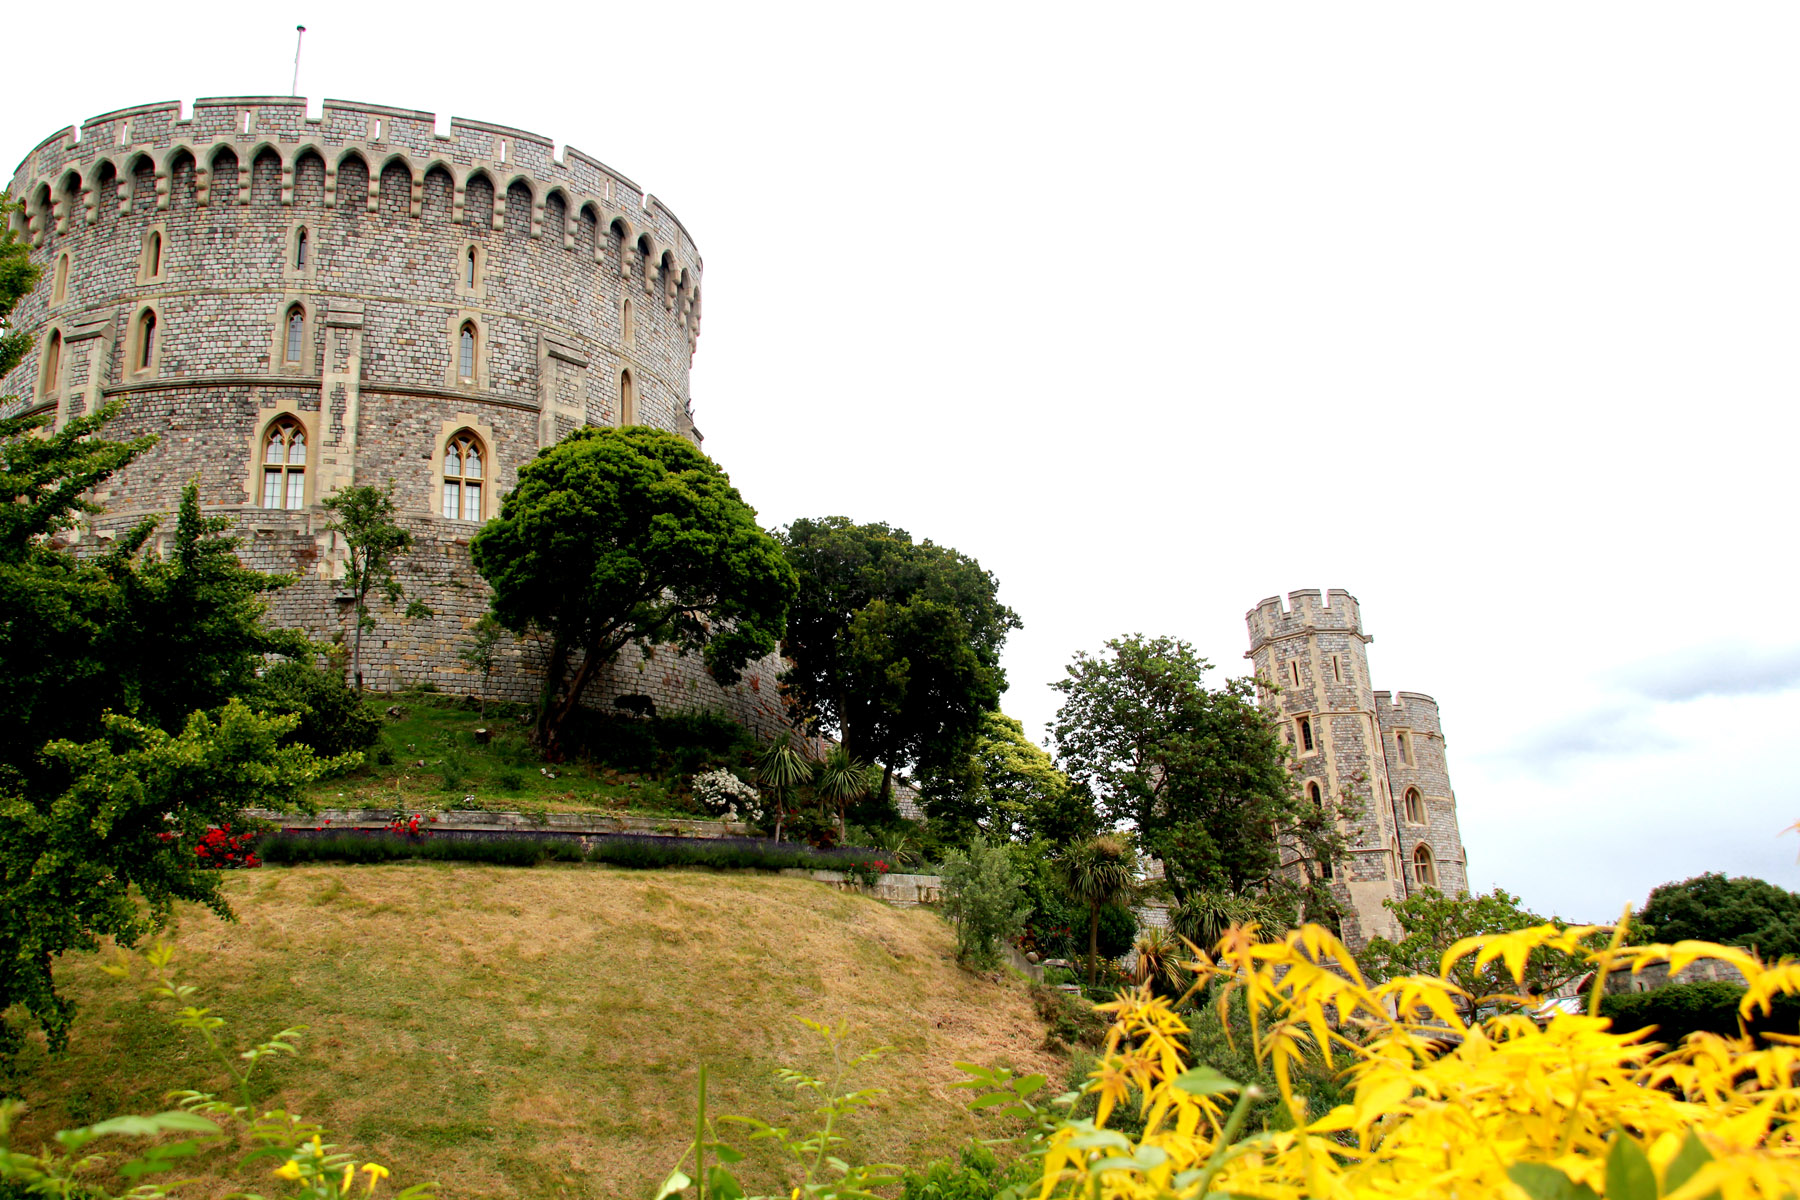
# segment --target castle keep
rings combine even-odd
[[[701,255],[670,209],[600,161],[529,132],[429,113],[329,100],[310,118],[303,98],[244,97],[199,100],[185,117],[174,102],[110,112],[50,136],[25,158],[8,189],[44,280],[13,314],[35,349],[0,385],[18,413],[53,412],[56,424],[121,401],[109,437],[155,433],[159,441],[95,497],[106,509],[81,536],[104,543],[148,514],[173,512],[184,483],[197,479],[204,511],[232,518],[246,563],[302,579],[274,596],[273,618],[322,638],[344,630],[350,607],[339,586],[344,549],[326,529],[319,502],[345,484],[390,484],[417,546],[401,573],[410,599],[422,600],[436,615],[412,620],[378,609],[379,627],[364,638],[365,676],[376,688],[426,684],[467,692],[477,683],[457,656],[488,595],[469,563],[468,542],[531,457],[578,425],[650,424],[698,442],[687,379],[701,321]],[[592,689],[593,700],[641,692],[667,708],[722,708],[757,730],[780,724],[775,658],[750,666],[741,684],[722,690],[693,658],[660,649],[648,660],[628,651]],[[536,696],[526,665],[539,648],[523,641],[496,671],[490,692],[519,700]]]
[[[1330,883],[1345,912],[1344,935],[1353,949],[1375,936],[1396,937],[1397,927],[1383,903],[1428,886],[1451,896],[1468,892],[1467,870],[1436,701],[1422,693],[1374,691],[1365,648],[1373,638],[1362,631],[1358,601],[1346,591],[1307,589],[1265,599],[1246,614],[1252,660],[1263,704],[1278,719],[1293,750],[1302,793],[1313,802],[1348,801],[1358,813],[1344,824],[1352,850]],[[1292,845],[1283,848],[1293,871],[1302,869]]]

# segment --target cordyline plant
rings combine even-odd
[[[1254,925],[1235,927],[1190,965],[1202,983],[1217,984],[1221,1006],[1237,993],[1246,1000],[1258,1058],[1271,1066],[1291,1128],[1244,1135],[1246,1116],[1262,1093],[1185,1059],[1188,1028],[1168,1001],[1142,988],[1101,1007],[1115,1018],[1101,1060],[1083,1089],[1098,1100],[1094,1118],[1056,1123],[1039,1142],[1045,1159],[1037,1196],[1109,1200],[1197,1197],[1210,1192],[1243,1197],[1457,1197],[1463,1200],[1732,1200],[1800,1195],[1800,1038],[1693,1034],[1675,1048],[1649,1042],[1646,1030],[1617,1035],[1597,1012],[1608,972],[1666,963],[1672,973],[1701,958],[1727,961],[1746,977],[1741,1016],[1767,1011],[1773,997],[1800,990],[1800,961],[1766,965],[1743,949],[1697,942],[1627,947],[1623,922],[1618,927],[1534,928],[1462,939],[1444,954],[1438,976],[1412,975],[1371,985],[1338,940],[1320,926],[1304,926],[1271,943],[1260,941]],[[1466,958],[1499,963],[1519,981],[1533,952],[1545,950],[1586,957],[1596,976],[1587,1011],[1534,1019],[1523,996],[1481,1020],[1465,1019],[1468,997],[1445,977]],[[1343,1071],[1355,1098],[1326,1112],[1313,1112],[1291,1083],[1298,1065],[1320,1063]],[[1106,1127],[1110,1116],[1130,1104],[1143,1130],[1134,1136]],[[1590,949],[1595,934],[1611,935],[1603,948]]]

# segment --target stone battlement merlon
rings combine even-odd
[[[1310,632],[1339,632],[1357,637],[1366,643],[1374,639],[1361,631],[1360,610],[1356,598],[1346,591],[1334,588],[1323,593],[1318,589],[1302,589],[1288,593],[1286,607],[1279,595],[1266,598],[1245,614],[1250,635],[1252,652],[1268,641]]]
[[[12,224],[39,245],[52,222],[65,229],[78,203],[92,224],[99,173],[107,166],[124,180],[145,160],[158,174],[156,208],[166,208],[172,163],[183,153],[193,156],[197,175],[206,178],[219,151],[228,147],[244,169],[267,150],[282,159],[284,204],[290,203],[293,165],[308,152],[319,154],[333,183],[340,162],[359,157],[370,176],[369,206],[373,208],[384,169],[398,160],[413,178],[413,216],[425,174],[440,168],[450,175],[458,200],[453,221],[467,220],[460,202],[467,183],[480,176],[494,191],[493,229],[502,226],[507,189],[520,182],[532,194],[532,236],[543,236],[542,219],[549,196],[559,193],[563,206],[563,240],[570,249],[583,211],[660,271],[696,294],[703,264],[692,236],[668,206],[596,158],[566,145],[559,157],[552,139],[513,127],[453,116],[442,135],[435,113],[327,98],[317,118],[306,114],[307,99],[280,95],[199,98],[186,118],[176,100],[109,111],[51,134],[24,156],[7,191],[27,208]],[[238,203],[247,203],[247,170],[241,174]],[[129,188],[120,188],[121,212],[130,210]],[[673,282],[665,299],[673,307],[677,299]],[[698,317],[697,293],[688,303]],[[202,189],[201,205],[215,200]]]

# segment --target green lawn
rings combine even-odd
[[[636,744],[601,746],[601,761],[547,762],[529,741],[529,729],[505,706],[490,706],[485,722],[462,698],[430,693],[392,695],[372,695],[369,702],[377,713],[399,708],[401,717],[385,719],[380,741],[367,752],[364,768],[322,781],[308,789],[307,796],[321,807],[422,810],[459,808],[532,812],[613,811],[656,816],[703,817],[684,790],[695,765],[703,768],[730,756],[708,755],[698,748],[689,754],[672,754]],[[676,723],[615,723],[616,727],[633,733],[638,725],[666,730]],[[484,745],[476,737],[477,728],[487,728],[490,740]],[[620,763],[612,766],[604,756],[609,748]]]
[[[807,881],[744,873],[636,872],[583,866],[515,869],[412,863],[367,867],[264,868],[227,877],[236,924],[184,909],[176,963],[241,1046],[297,1021],[310,1027],[299,1055],[276,1066],[259,1103],[282,1105],[324,1123],[349,1152],[389,1164],[399,1185],[437,1178],[447,1197],[647,1197],[690,1137],[696,1065],[709,1064],[715,1113],[752,1113],[783,1124],[804,1119],[804,1109],[773,1076],[777,1066],[824,1070],[822,1046],[795,1018],[850,1022],[856,1047],[893,1047],[863,1078],[885,1090],[874,1110],[852,1121],[850,1153],[911,1164],[946,1153],[983,1128],[966,1112],[952,1061],[964,1058],[1062,1074],[1065,1066],[1041,1049],[1044,1032],[1021,985],[972,975],[954,966],[948,928],[929,910],[904,911]],[[35,1038],[21,1061],[23,1092],[33,1106],[21,1142],[28,1146],[60,1125],[158,1109],[168,1088],[217,1089],[221,1073],[132,986],[105,976],[92,956],[71,956],[58,967],[59,982],[81,1004],[68,1057],[52,1061]],[[231,1154],[201,1159],[191,1196],[268,1190],[267,1168],[235,1170]],[[766,1186],[776,1166],[762,1148],[751,1159]]]

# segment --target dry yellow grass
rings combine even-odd
[[[227,888],[240,922],[226,925],[197,910],[182,914],[178,964],[243,1045],[294,1021],[311,1027],[301,1053],[271,1075],[266,1098],[325,1124],[350,1151],[391,1164],[400,1183],[439,1178],[447,1196],[647,1196],[690,1138],[696,1064],[708,1063],[712,1109],[790,1123],[803,1111],[772,1077],[776,1066],[822,1069],[823,1046],[795,1017],[850,1022],[857,1046],[890,1045],[894,1051],[860,1077],[888,1091],[850,1126],[854,1154],[910,1164],[950,1152],[977,1129],[951,1063],[960,1058],[1057,1073],[1062,1065],[1039,1049],[1043,1031],[1022,988],[958,970],[945,926],[929,911],[903,911],[806,881],[756,875],[547,866],[529,870],[409,863],[372,867],[268,868],[231,877]],[[166,1088],[218,1088],[219,1074],[130,989],[104,976],[91,959],[73,958],[58,973],[82,1007],[70,1056],[59,1062],[28,1052],[23,1090],[34,1107],[29,1134],[126,1111],[153,1111]],[[262,1179],[210,1177],[196,1194],[218,1193]],[[779,1168],[761,1152],[752,1157],[758,1172]]]

